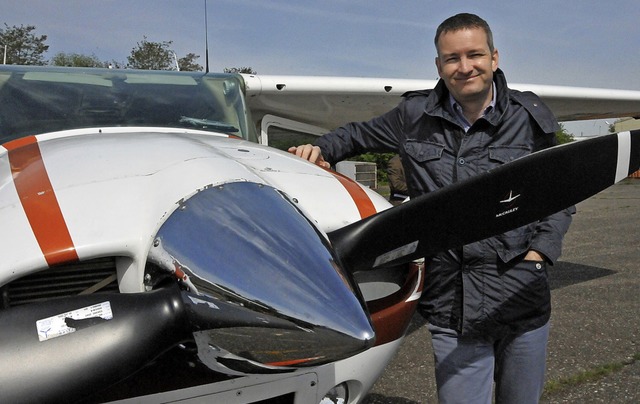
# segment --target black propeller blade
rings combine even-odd
[[[640,131],[632,131],[561,145],[532,154],[470,179],[422,196],[353,224],[329,233],[329,237],[344,266],[352,272],[379,266],[397,264],[476,241],[531,223],[580,202],[612,185],[640,168]]]

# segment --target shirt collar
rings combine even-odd
[[[468,121],[464,115],[461,107],[454,97],[449,92],[449,103],[452,111],[456,119],[463,127],[466,133],[470,129],[471,125]],[[496,98],[497,94],[495,81],[492,85],[492,99],[489,105],[484,109],[483,116],[487,115],[490,112],[495,108],[496,102]]]

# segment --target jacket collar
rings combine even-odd
[[[429,115],[438,116],[453,122],[457,122],[455,118],[446,106],[449,102],[449,92],[441,78],[434,88],[429,94],[426,100],[425,113]],[[509,99],[509,90],[505,76],[501,69],[497,69],[494,75],[493,79],[496,89],[495,106],[488,114],[484,116],[484,119],[494,126],[498,125],[504,113],[508,107]]]

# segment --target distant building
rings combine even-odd
[[[626,119],[622,119],[615,123],[614,126],[614,130],[616,133],[621,132],[640,129],[640,119],[637,119],[630,118]]]

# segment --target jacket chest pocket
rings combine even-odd
[[[419,163],[424,163],[430,161],[441,159],[445,148],[444,145],[432,142],[422,141],[408,141],[404,146],[407,154],[415,161]]]
[[[490,163],[494,166],[501,165],[517,159],[531,153],[531,149],[526,146],[508,145],[510,146],[490,146],[488,147]]]
[[[427,141],[407,141],[404,145],[405,154],[409,157],[408,162],[413,168],[410,174],[405,172],[408,181],[412,182],[416,185],[413,189],[418,189],[424,191],[437,189],[452,181],[447,179],[445,167],[453,165],[453,157],[450,153],[446,153],[445,145]]]

